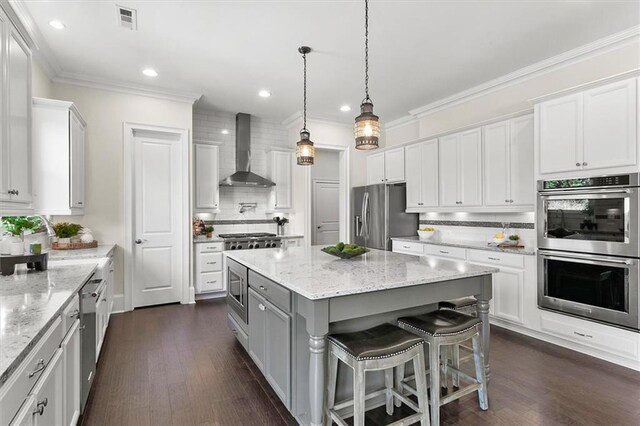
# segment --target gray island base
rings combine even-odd
[[[398,317],[425,313],[436,309],[439,301],[473,295],[478,299],[478,314],[482,321],[482,338],[486,370],[489,374],[489,301],[492,295],[492,275],[497,269],[458,262],[373,250],[363,256],[349,260],[340,259],[321,252],[319,246],[273,249],[233,252],[226,252],[228,269],[233,266],[246,268],[248,291],[247,321],[245,341],[239,338],[284,403],[300,424],[317,426],[325,423],[325,401],[327,390],[327,334],[359,330],[386,322],[394,322]],[[336,401],[352,398],[353,386],[349,372],[339,370]],[[367,393],[383,384],[382,374],[371,373],[367,378]],[[244,323],[230,308],[230,316],[234,323]],[[382,401],[371,399],[366,406],[382,405]]]

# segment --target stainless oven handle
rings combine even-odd
[[[599,265],[611,264],[622,265],[633,265],[634,261],[630,259],[622,260],[615,259],[608,257],[602,257],[598,255],[594,255],[573,253],[569,256],[562,256],[550,251],[542,250],[538,250],[538,253],[546,259],[566,261],[575,261],[581,263]]]
[[[539,195],[544,197],[547,196],[553,196],[576,195],[603,194],[629,194],[633,192],[633,189],[591,189],[587,190],[555,190],[539,191]]]

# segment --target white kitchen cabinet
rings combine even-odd
[[[275,185],[271,190],[269,205],[268,211],[277,211],[290,210],[292,207],[292,175],[293,153],[289,151],[277,151],[275,150],[268,153],[267,166],[267,178],[273,181]]]
[[[34,396],[30,395],[24,402],[19,412],[17,413],[15,418],[11,421],[10,426],[30,426],[34,425],[34,412],[36,409],[36,402]]]
[[[405,147],[400,147],[383,151],[368,155],[366,159],[367,185],[383,183],[397,183],[405,181]]]
[[[583,97],[584,124],[583,139],[583,169],[594,169],[623,166],[636,165],[637,133],[637,83],[636,79],[629,79],[589,90],[584,92]]]
[[[63,375],[62,349],[58,349],[32,391],[36,404],[33,424],[36,426],[50,426],[63,424],[63,403],[64,398]]]
[[[1,62],[4,66],[0,87],[0,98],[2,102],[0,106],[1,125],[0,130],[0,208],[4,214],[12,213],[21,214],[32,214],[32,201],[31,114],[31,53],[28,47],[4,13],[0,10],[0,52]]]
[[[478,128],[439,138],[438,148],[439,156],[439,194],[440,206],[449,207],[476,207],[482,205],[482,148],[481,144],[482,138],[481,129]]]
[[[584,170],[605,169],[637,165],[637,143],[638,145],[637,124],[638,119],[637,110],[637,79],[633,78],[612,83],[584,91],[541,102],[536,107],[539,136],[539,174],[547,174],[563,172],[579,172]]]
[[[196,293],[220,292],[226,290],[225,283],[223,276],[223,258],[222,254],[223,246],[223,242],[213,242],[209,243],[196,243],[194,260],[195,264],[195,281],[194,285]]]
[[[384,152],[377,152],[377,153],[368,155],[366,158],[366,167],[367,185],[371,185],[383,183],[385,182],[385,159]]]
[[[32,123],[33,145],[34,209],[38,214],[59,215],[80,215],[84,213],[85,201],[85,137],[86,123],[73,103],[64,101],[40,98],[33,98],[33,114]]]
[[[67,334],[61,345],[63,356],[63,387],[64,391],[63,398],[63,424],[66,426],[72,426],[76,424],[80,415],[81,371],[80,346],[80,321],[76,320],[70,331]]]
[[[533,136],[533,116],[527,115],[509,120],[491,124],[484,127],[483,149],[484,195],[485,207],[509,207],[534,206],[534,184],[533,155],[534,151]]]
[[[438,140],[434,139],[405,147],[406,201],[406,205],[407,209],[418,209],[438,206]]]
[[[195,188],[195,209],[200,212],[207,211],[217,211],[219,208],[219,147],[215,145],[196,143],[194,146],[195,180],[194,184]]]
[[[524,324],[524,271],[510,268],[501,267],[499,272],[493,274],[493,287],[492,312],[493,316],[520,324]]]

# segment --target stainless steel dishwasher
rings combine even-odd
[[[81,308],[81,396],[80,412],[83,413],[94,378],[96,369],[96,304],[102,295],[105,287],[104,279],[90,279],[82,288],[80,292]]]

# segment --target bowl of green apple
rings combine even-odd
[[[347,244],[340,242],[333,246],[328,246],[321,249],[321,251],[334,256],[344,259],[350,259],[361,255],[370,251],[364,247],[358,245],[352,244]]]

